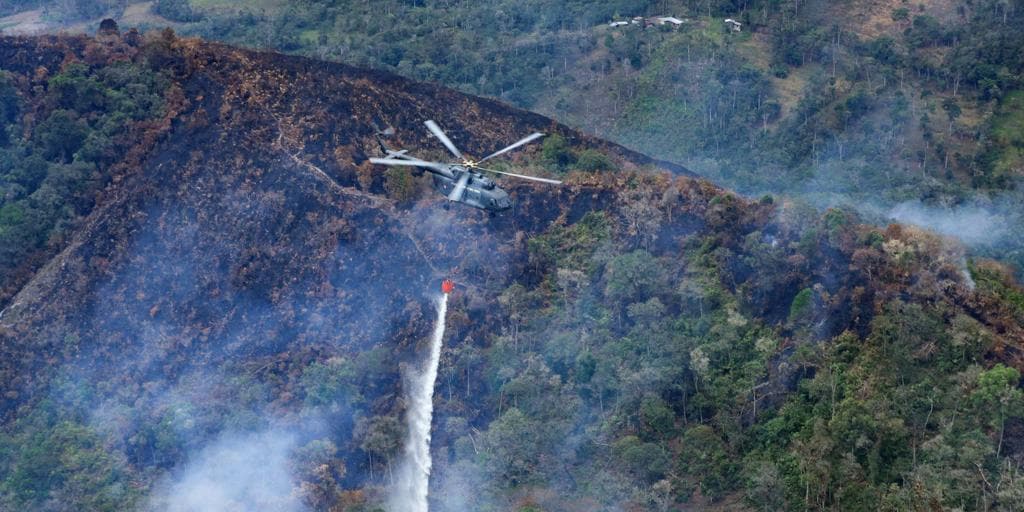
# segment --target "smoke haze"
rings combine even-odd
[[[894,221],[925,227],[938,233],[957,238],[970,246],[995,245],[1007,235],[1009,219],[1007,215],[994,210],[984,208],[977,205],[968,205],[945,208],[928,206],[918,201],[908,201],[897,205],[888,211],[887,217]]]
[[[207,512],[252,511],[299,512],[307,510],[300,498],[289,465],[289,455],[295,447],[295,436],[286,432],[272,429],[257,433],[225,433],[201,451],[180,471],[158,484],[148,509],[169,512]]]

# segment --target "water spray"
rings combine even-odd
[[[394,512],[428,512],[428,487],[432,461],[430,451],[431,428],[433,408],[433,392],[437,374],[445,327],[445,320],[448,296],[454,288],[454,283],[446,279],[442,284],[442,294],[437,301],[437,318],[431,340],[429,358],[422,369],[409,377],[406,392],[409,405],[406,416],[408,435],[404,449],[404,458],[399,469],[399,474],[390,502],[390,509]]]

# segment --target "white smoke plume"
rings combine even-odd
[[[929,207],[918,201],[909,201],[897,205],[888,212],[888,218],[902,223],[918,225],[944,235],[955,237],[972,246],[985,245],[993,245],[1006,236],[1008,219],[995,210],[973,205],[966,205],[949,208]]]
[[[295,436],[275,429],[257,433],[226,433],[200,452],[182,470],[158,485],[147,509],[168,512],[233,512],[256,511],[279,512],[301,512],[306,510],[299,495],[296,482],[290,471],[289,456],[295,446]]]
[[[413,375],[408,379],[406,392],[409,405],[407,412],[408,435],[404,451],[404,459],[399,468],[399,475],[389,502],[389,509],[395,512],[428,512],[428,485],[432,462],[430,451],[430,442],[433,411],[433,391],[438,371],[438,367],[445,328],[445,319],[448,297],[446,293],[438,300],[437,311],[438,317],[432,334],[429,359],[420,372]]]

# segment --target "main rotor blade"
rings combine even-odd
[[[375,164],[397,166],[407,166],[428,168],[436,171],[441,174],[454,179],[454,174],[449,170],[447,165],[434,162],[430,162],[409,157],[404,157],[407,159],[379,158],[374,157],[368,160]]]
[[[450,152],[460,160],[465,160],[465,158],[459,150],[441,129],[434,120],[428,120],[424,123],[428,128],[445,146]]]
[[[531,176],[524,175],[501,171],[479,167],[473,167],[476,169],[488,172],[510,176],[514,177],[557,185],[562,183],[561,181],[550,179]]]
[[[538,132],[532,134],[509,146],[487,156],[476,163],[478,164],[497,156],[501,155],[544,136],[544,134]]]
[[[465,190],[470,177],[470,172],[464,172],[459,178],[452,192],[448,195],[448,199],[454,201],[460,201]]]

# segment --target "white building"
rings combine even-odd
[[[674,17],[669,16],[665,17],[658,17],[657,22],[662,25],[667,24],[672,24],[678,26],[684,23],[683,20]]]
[[[732,29],[733,31],[737,31],[737,32],[741,31],[742,24],[734,19],[728,18],[729,19],[725,19],[725,23],[729,25]]]

